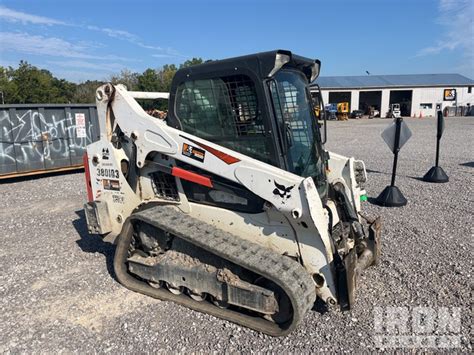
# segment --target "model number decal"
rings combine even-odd
[[[184,155],[200,162],[203,162],[205,157],[205,152],[203,149],[197,148],[189,144],[185,143],[183,143],[182,154]]]
[[[124,204],[124,196],[118,195],[112,195],[112,197],[113,203]]]
[[[119,171],[116,169],[98,168],[97,171],[97,176],[101,177],[112,178],[119,178]]]
[[[119,191],[120,189],[120,184],[119,180],[105,179],[102,180],[102,181],[104,189],[105,190]]]

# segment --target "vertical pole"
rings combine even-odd
[[[444,122],[444,118],[441,110],[438,110],[437,113],[437,133],[436,152],[436,157],[435,166],[438,167],[439,162],[439,158],[440,140],[443,132]]]
[[[455,109],[456,107],[455,115],[453,116],[457,116],[458,103],[457,96],[457,91],[455,91]]]
[[[424,175],[423,180],[428,182],[437,183],[444,183],[449,181],[449,178],[444,171],[439,165],[440,146],[440,142],[444,129],[445,122],[444,121],[444,117],[441,109],[441,105],[437,105],[437,121],[436,152],[435,165]]]
[[[392,173],[391,184],[390,186],[395,186],[395,180],[397,167],[398,157],[399,149],[400,151],[399,145],[400,139],[401,127],[402,117],[397,117],[396,122],[396,128],[394,146],[394,157]]]
[[[389,186],[395,186],[395,179],[397,166],[398,156],[398,152],[397,150],[394,154],[393,168],[392,170],[391,185]]]
[[[439,154],[440,142],[440,138],[438,135],[437,139],[436,150],[436,157],[435,166],[438,167],[439,165]]]

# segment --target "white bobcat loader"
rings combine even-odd
[[[378,261],[380,250],[380,221],[363,219],[359,212],[366,174],[364,162],[327,152],[324,148],[325,129],[316,119],[308,86],[319,74],[320,62],[295,55],[288,51],[279,50],[207,63],[179,70],[174,77],[169,97],[169,112],[165,121],[147,114],[135,99],[168,98],[166,93],[128,92],[124,86],[107,84],[97,89],[97,104],[100,126],[100,140],[88,146],[85,161],[88,200],[85,210],[89,230],[116,244],[114,267],[118,279],[126,288],[157,298],[174,302],[274,336],[284,335],[293,330],[312,307],[317,297],[330,305],[348,309],[353,305],[357,277],[362,270]],[[321,113],[325,106],[320,97]]]

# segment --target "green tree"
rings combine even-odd
[[[7,104],[8,103],[17,103],[17,95],[18,89],[16,83],[12,79],[12,75],[14,71],[13,67],[8,67],[8,68],[0,66],[0,91],[3,98],[3,102]]]
[[[77,85],[68,81],[64,79],[60,79],[53,77],[52,81],[53,93],[56,102],[65,103],[74,103],[74,97],[76,90]]]
[[[5,103],[13,104],[18,103],[95,103],[95,90],[105,82],[94,80],[90,80],[77,84],[53,76],[51,72],[31,65],[25,61],[20,61],[18,68],[6,67],[0,67],[0,91],[3,95]],[[147,69],[141,73],[136,73],[124,68],[120,73],[110,77],[109,81],[115,84],[124,84],[129,90],[138,91],[148,91],[169,92],[173,78],[178,69],[175,64],[167,64],[157,69]],[[163,99],[155,102],[143,101],[143,107],[148,108],[154,108],[167,109]],[[203,58],[192,58],[179,65],[180,69],[203,63]]]
[[[94,81],[89,80],[87,81],[76,85],[76,86],[72,101],[72,102],[77,103],[95,103],[95,95],[96,91],[100,86],[104,84],[104,82],[94,80]]]
[[[137,90],[138,84],[138,80],[139,74],[131,71],[127,69],[123,69],[120,73],[120,74],[113,75],[109,78],[109,82],[110,82],[115,85],[118,84],[122,84],[126,86],[128,91],[132,91]]]
[[[56,102],[58,92],[52,85],[53,76],[49,71],[39,69],[21,60],[18,69],[14,71],[12,78],[18,89],[16,94],[18,103],[29,103],[52,102]]]
[[[162,90],[161,79],[160,81],[159,73],[155,70],[150,68],[145,70],[142,74],[138,75],[137,80],[137,91],[143,91],[154,92]],[[144,109],[148,109],[155,108],[164,109],[165,105],[159,102],[159,100],[149,101],[151,100],[139,100],[139,102]]]
[[[157,71],[149,68],[145,70],[142,74],[138,76],[137,81],[137,87],[139,91],[159,91],[160,89],[160,82]]]
[[[0,89],[4,96],[5,103],[68,103],[72,101],[74,95],[76,84],[70,82],[66,80],[55,78],[49,71],[32,66],[25,61],[20,61],[19,65],[17,69],[0,67]]]
[[[178,69],[177,68],[174,64],[170,64],[172,65],[165,65],[158,71],[158,75],[160,79],[161,83],[160,84],[160,91],[167,92],[171,91],[171,86],[172,80]]]
[[[204,62],[202,58],[198,57],[197,58],[193,57],[192,59],[186,61],[180,65],[180,68],[190,67],[191,66],[201,64]]]

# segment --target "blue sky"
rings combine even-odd
[[[322,60],[322,75],[364,75],[366,70],[373,74],[457,73],[474,78],[474,0],[468,0],[320,0],[253,0],[148,1],[144,0],[80,0],[0,0],[0,65],[16,66],[21,59],[51,71],[54,75],[78,82],[88,79],[105,79],[125,68],[140,72],[147,68],[157,68],[168,63],[180,63],[190,58],[218,59],[280,48],[305,56]]]

